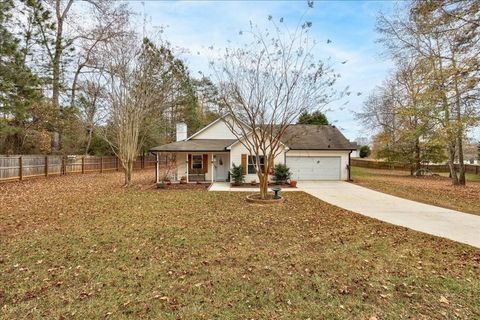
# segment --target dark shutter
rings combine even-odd
[[[208,171],[209,164],[208,163],[208,154],[203,154],[202,162],[203,172],[203,173],[207,173]]]
[[[246,175],[247,165],[247,154],[243,154],[242,153],[241,158],[242,174],[245,175]]]

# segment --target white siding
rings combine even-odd
[[[286,153],[286,157],[308,156],[313,157],[322,157],[320,156],[329,157],[340,157],[341,159],[340,167],[341,171],[341,177],[340,175],[341,180],[348,180],[348,168],[347,170],[349,151],[333,151],[323,150],[319,151],[315,150],[291,150]]]
[[[249,153],[245,147],[240,143],[236,143],[232,148],[230,154],[230,169],[232,166],[232,164],[239,165],[241,165],[241,156],[242,154],[246,154],[248,155]],[[284,162],[284,156],[285,154],[283,150],[282,150],[280,154],[274,159],[274,165],[279,163],[283,164]],[[258,178],[257,174],[247,174],[245,177],[245,182],[249,182],[253,180],[257,181],[258,183]]]
[[[226,119],[222,119],[218,121],[209,127],[195,135],[192,139],[236,139],[237,137],[231,131],[227,125],[226,126],[225,121],[229,121],[230,118],[228,116],[224,118]]]
[[[175,153],[175,154],[177,173],[175,178],[178,180],[183,176],[186,176],[187,174],[187,153]]]

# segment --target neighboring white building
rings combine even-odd
[[[156,154],[158,159],[160,154],[170,153],[176,161],[176,169],[173,179],[177,180],[184,176],[190,181],[228,181],[230,170],[233,164],[243,166],[246,182],[258,179],[255,169],[255,156],[251,155],[230,129],[226,122],[231,120],[228,115],[214,121],[188,138],[153,148],[149,151]],[[351,153],[356,149],[356,145],[349,142],[335,126],[327,125],[296,125],[290,126],[282,139],[283,148],[278,156],[273,160],[274,164],[283,163],[289,167],[292,174],[292,179],[299,180],[346,180],[350,178],[349,166]],[[179,124],[176,129],[182,131],[177,133],[177,137],[184,138],[185,124]],[[158,165],[157,167],[157,183],[160,178]],[[260,161],[264,162],[268,160],[262,157]]]

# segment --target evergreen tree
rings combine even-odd
[[[296,122],[299,124],[307,124],[324,125],[328,125],[329,123],[327,118],[323,112],[319,111],[315,111],[311,113],[306,112],[305,110],[299,117],[298,121]]]
[[[33,110],[36,104],[40,103],[41,94],[37,87],[39,83],[37,78],[26,64],[19,43],[10,30],[11,17],[11,11],[13,8],[13,1],[9,0],[0,2],[0,116],[0,153],[20,153],[24,151],[23,146],[24,146],[27,127],[35,121]]]

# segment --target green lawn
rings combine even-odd
[[[89,175],[43,179],[0,185],[0,242],[0,319],[93,319],[109,317],[113,319],[143,318],[164,319],[374,319],[474,319],[480,317],[480,251],[471,247],[387,224],[334,207],[304,193],[288,193],[286,202],[281,205],[264,207],[245,203],[245,193],[212,193],[199,188],[194,190],[157,190],[149,187],[153,173],[143,173],[136,177],[137,186],[130,189],[120,188],[122,176],[115,174]]]
[[[352,167],[352,177],[355,183],[379,191],[416,201],[422,202],[469,213],[480,215],[480,184],[479,177],[471,174],[467,175],[467,186],[454,186],[452,185],[447,173],[440,173],[440,176],[432,176],[418,177],[410,176],[408,171],[363,168],[357,167]]]

